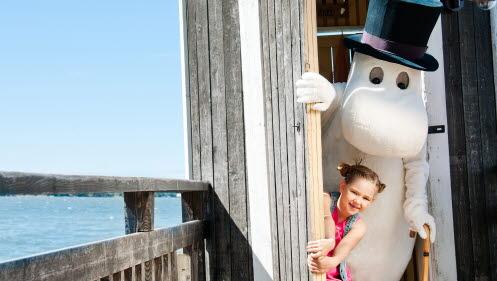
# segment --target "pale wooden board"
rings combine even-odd
[[[189,74],[189,92],[188,90],[190,105],[189,104],[190,112],[190,116],[189,120],[190,130],[190,156],[191,154],[192,179],[201,179],[201,152],[200,133],[199,100],[198,77],[197,49],[196,14],[196,5],[197,1],[193,0],[186,0],[187,28],[186,26],[187,34],[188,64]]]
[[[431,280],[444,281],[457,280],[457,270],[454,235],[454,228],[452,204],[450,174],[450,165],[448,135],[447,132],[442,134],[434,134],[428,135],[427,144],[427,152],[430,169],[428,182],[427,186],[429,203],[429,211],[435,219],[437,231],[437,238],[436,243],[432,244],[430,256],[430,264]],[[436,72],[424,72],[425,93],[427,100],[427,109],[429,125],[447,125],[446,100],[446,95],[450,94],[445,92],[444,73],[443,41],[440,21],[438,22],[433,31],[428,44],[430,52],[438,61],[441,66]],[[415,245],[419,255],[422,248],[421,245]],[[416,242],[420,244],[420,239]]]
[[[209,226],[211,233],[215,233],[217,238],[206,242],[209,252],[207,257],[212,263],[217,265],[217,261],[224,261],[220,267],[219,278],[223,279],[230,275],[231,263],[228,247],[229,247],[230,225],[227,211],[229,207],[228,167],[227,154],[228,147],[226,121],[227,123],[226,106],[226,95],[224,35],[224,17],[223,1],[214,1],[208,4],[209,22],[209,44],[212,106],[213,138],[213,159],[214,177],[213,186],[215,195],[212,199],[213,209],[213,218]],[[214,275],[208,277],[214,280]]]
[[[309,204],[310,209],[310,219],[311,237],[308,238],[314,240],[324,238],[323,212],[322,207],[322,197],[323,187],[322,166],[321,143],[321,120],[320,113],[311,109],[311,105],[306,105],[306,123],[308,167],[309,172],[307,178],[309,182],[308,188],[310,196]],[[305,71],[311,71],[318,72],[317,43],[316,28],[316,4],[314,0],[307,0],[305,3],[304,26],[305,42],[304,49]],[[312,274],[313,280],[325,280],[325,274]]]
[[[248,240],[248,196],[246,188],[245,161],[245,141],[243,107],[243,99],[241,65],[240,35],[238,1],[234,0],[226,0],[223,4],[223,12],[226,13],[224,18],[225,22],[225,35],[224,39],[225,53],[226,105],[228,119],[227,120],[228,164],[229,206],[229,213],[231,220],[230,239],[230,249],[231,265],[230,280],[249,280],[252,268],[251,267],[252,258],[249,247]],[[220,261],[219,266],[225,267],[224,261]]]
[[[198,81],[199,108],[200,126],[200,148],[201,146],[200,156],[202,180],[210,182],[213,182],[212,148],[212,142],[211,97],[210,75],[209,40],[207,0],[200,0],[195,2],[196,16],[196,37],[197,41],[196,45],[197,55],[197,63],[198,69],[197,73]]]
[[[297,215],[297,227],[298,233],[296,246],[293,250],[298,252],[298,264],[300,272],[299,280],[309,280],[307,265],[307,254],[305,250],[307,242],[307,224],[306,183],[305,148],[304,107],[301,103],[296,103],[296,97],[294,94],[294,124],[298,127],[292,132],[295,134],[296,178],[296,186],[295,195]],[[303,18],[303,1],[290,0],[291,10],[292,47],[293,85],[293,91],[295,91],[295,83],[301,77],[303,60],[302,52],[303,48]]]
[[[276,204],[276,210],[277,240],[272,243],[277,243],[279,265],[279,280],[287,280],[286,274],[287,270],[286,263],[287,258],[285,244],[285,238],[284,234],[285,228],[285,223],[283,214],[282,177],[281,146],[280,136],[283,132],[280,132],[279,84],[278,83],[278,51],[281,47],[281,33],[277,31],[281,28],[280,5],[280,0],[268,0],[268,20],[269,42],[270,67],[271,87],[272,114],[273,122],[272,126],[273,132],[273,147],[275,179],[275,197],[270,200]]]
[[[66,175],[42,174],[11,172],[0,172],[0,195],[13,195],[30,194],[34,195],[45,194],[64,194],[110,192],[128,192],[151,191],[177,192],[196,191],[207,191],[209,184],[205,182],[191,180],[173,179],[165,179],[138,177],[125,177]]]
[[[274,31],[274,19],[269,16],[270,12],[274,13],[273,0],[261,0],[260,9],[261,18],[262,56],[263,68],[262,72],[264,85],[266,122],[268,174],[270,208],[271,231],[273,270],[273,280],[280,280],[279,263],[278,232],[278,227],[276,201],[276,187],[275,154],[273,117],[272,98],[272,89],[271,70],[275,65],[275,57],[271,57],[270,26],[273,26],[273,33]]]
[[[92,280],[124,270],[130,267],[155,258],[180,248],[190,245],[199,240],[204,238],[204,221],[192,221],[175,227],[155,230],[157,231],[137,233],[102,241],[64,249],[0,264],[0,280],[4,281],[11,280],[37,281],[80,280]]]

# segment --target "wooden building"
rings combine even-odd
[[[180,0],[185,135],[188,180],[116,177],[72,176],[0,172],[0,195],[117,192],[124,194],[126,230],[128,235],[0,263],[0,281],[23,280],[29,281],[98,280],[102,281],[173,280],[269,280],[298,281],[311,280],[306,265],[305,247],[309,237],[308,183],[304,107],[294,101],[295,84],[305,68],[304,39],[304,0],[218,0]],[[444,11],[429,40],[429,52],[439,60],[440,69],[423,75],[429,123],[444,128],[444,132],[428,135],[428,158],[431,167],[428,186],[429,208],[437,223],[437,241],[432,245],[430,275],[432,281],[475,280],[497,281],[497,123],[496,110],[497,10],[483,12],[466,1],[466,7],[457,13]],[[344,48],[341,40],[344,35],[361,31],[367,6],[366,0],[319,0],[317,7],[318,38],[320,73],[335,83],[346,79],[352,55]],[[182,192],[183,224],[166,229],[153,229],[154,192]],[[416,250],[403,280],[418,280],[419,250]]]
[[[304,0],[219,1],[181,0],[183,33],[185,117],[187,128],[189,171],[192,178],[211,182],[214,192],[212,242],[208,250],[211,280],[309,280],[304,249],[308,236],[306,198],[306,162],[303,106],[295,103],[294,84],[303,72]],[[429,50],[440,62],[440,70],[424,75],[430,125],[444,125],[445,133],[430,135],[428,141],[430,168],[429,192],[430,210],[437,222],[437,241],[433,246],[431,280],[497,280],[497,207],[497,126],[492,45],[495,53],[495,32],[491,30],[491,18],[495,21],[495,15],[480,10],[467,1],[465,8],[457,13],[444,11],[430,39]],[[342,35],[360,31],[364,22],[367,3],[362,0],[318,0],[317,9],[320,72],[334,82],[346,80],[351,55],[341,45]]]

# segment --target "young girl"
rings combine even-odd
[[[311,272],[318,273],[326,273],[326,280],[352,280],[350,272],[346,266],[344,260],[361,239],[365,233],[366,229],[366,225],[359,215],[359,212],[367,208],[374,200],[376,195],[384,190],[385,186],[379,179],[375,172],[359,163],[352,165],[341,163],[337,168],[341,175],[344,179],[339,182],[339,193],[325,194],[324,199],[324,206],[325,239],[318,240],[309,242],[307,247],[308,257],[308,265]]]

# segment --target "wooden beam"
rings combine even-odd
[[[129,234],[137,232],[145,232],[152,231],[154,226],[154,192],[124,192],[125,214],[125,233]]]
[[[4,172],[0,171],[0,195],[15,195],[28,194],[32,195],[49,194],[63,194],[88,193],[111,192],[139,192],[143,191],[174,192],[207,191],[210,184],[206,182],[178,179],[165,179],[138,177],[117,177],[105,176],[75,175],[38,174],[32,173],[10,172]]]
[[[204,222],[196,220],[170,228],[166,228],[148,232],[137,233],[116,238],[83,245],[7,262],[0,264],[0,280],[49,281],[69,280],[78,281],[95,280],[132,267],[174,251],[188,246],[204,238]]]
[[[324,238],[324,225],[322,203],[323,184],[322,167],[321,132],[321,117],[319,111],[312,110],[312,105],[306,105],[306,129],[307,141],[308,171],[308,177],[309,184],[308,186],[310,202],[310,239],[315,240]],[[305,0],[304,28],[305,40],[304,49],[305,53],[304,60],[304,67],[306,72],[319,72],[317,44],[317,37],[316,4],[315,0]],[[325,274],[312,274],[314,280],[325,280]]]

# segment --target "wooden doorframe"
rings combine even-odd
[[[457,280],[457,273],[452,204],[449,150],[447,127],[446,98],[445,85],[442,29],[441,26],[441,19],[439,19],[433,31],[428,44],[428,52],[438,60],[440,66],[436,72],[424,72],[424,92],[426,99],[429,125],[444,125],[446,129],[445,133],[433,134],[428,135],[427,151],[430,168],[429,180],[427,185],[429,205],[429,211],[435,219],[437,231],[436,236],[436,240],[432,247],[430,259],[430,280]],[[418,239],[416,246],[416,250],[418,269],[418,277],[421,270],[418,266],[422,265],[421,258],[422,254],[421,247],[422,242]]]

